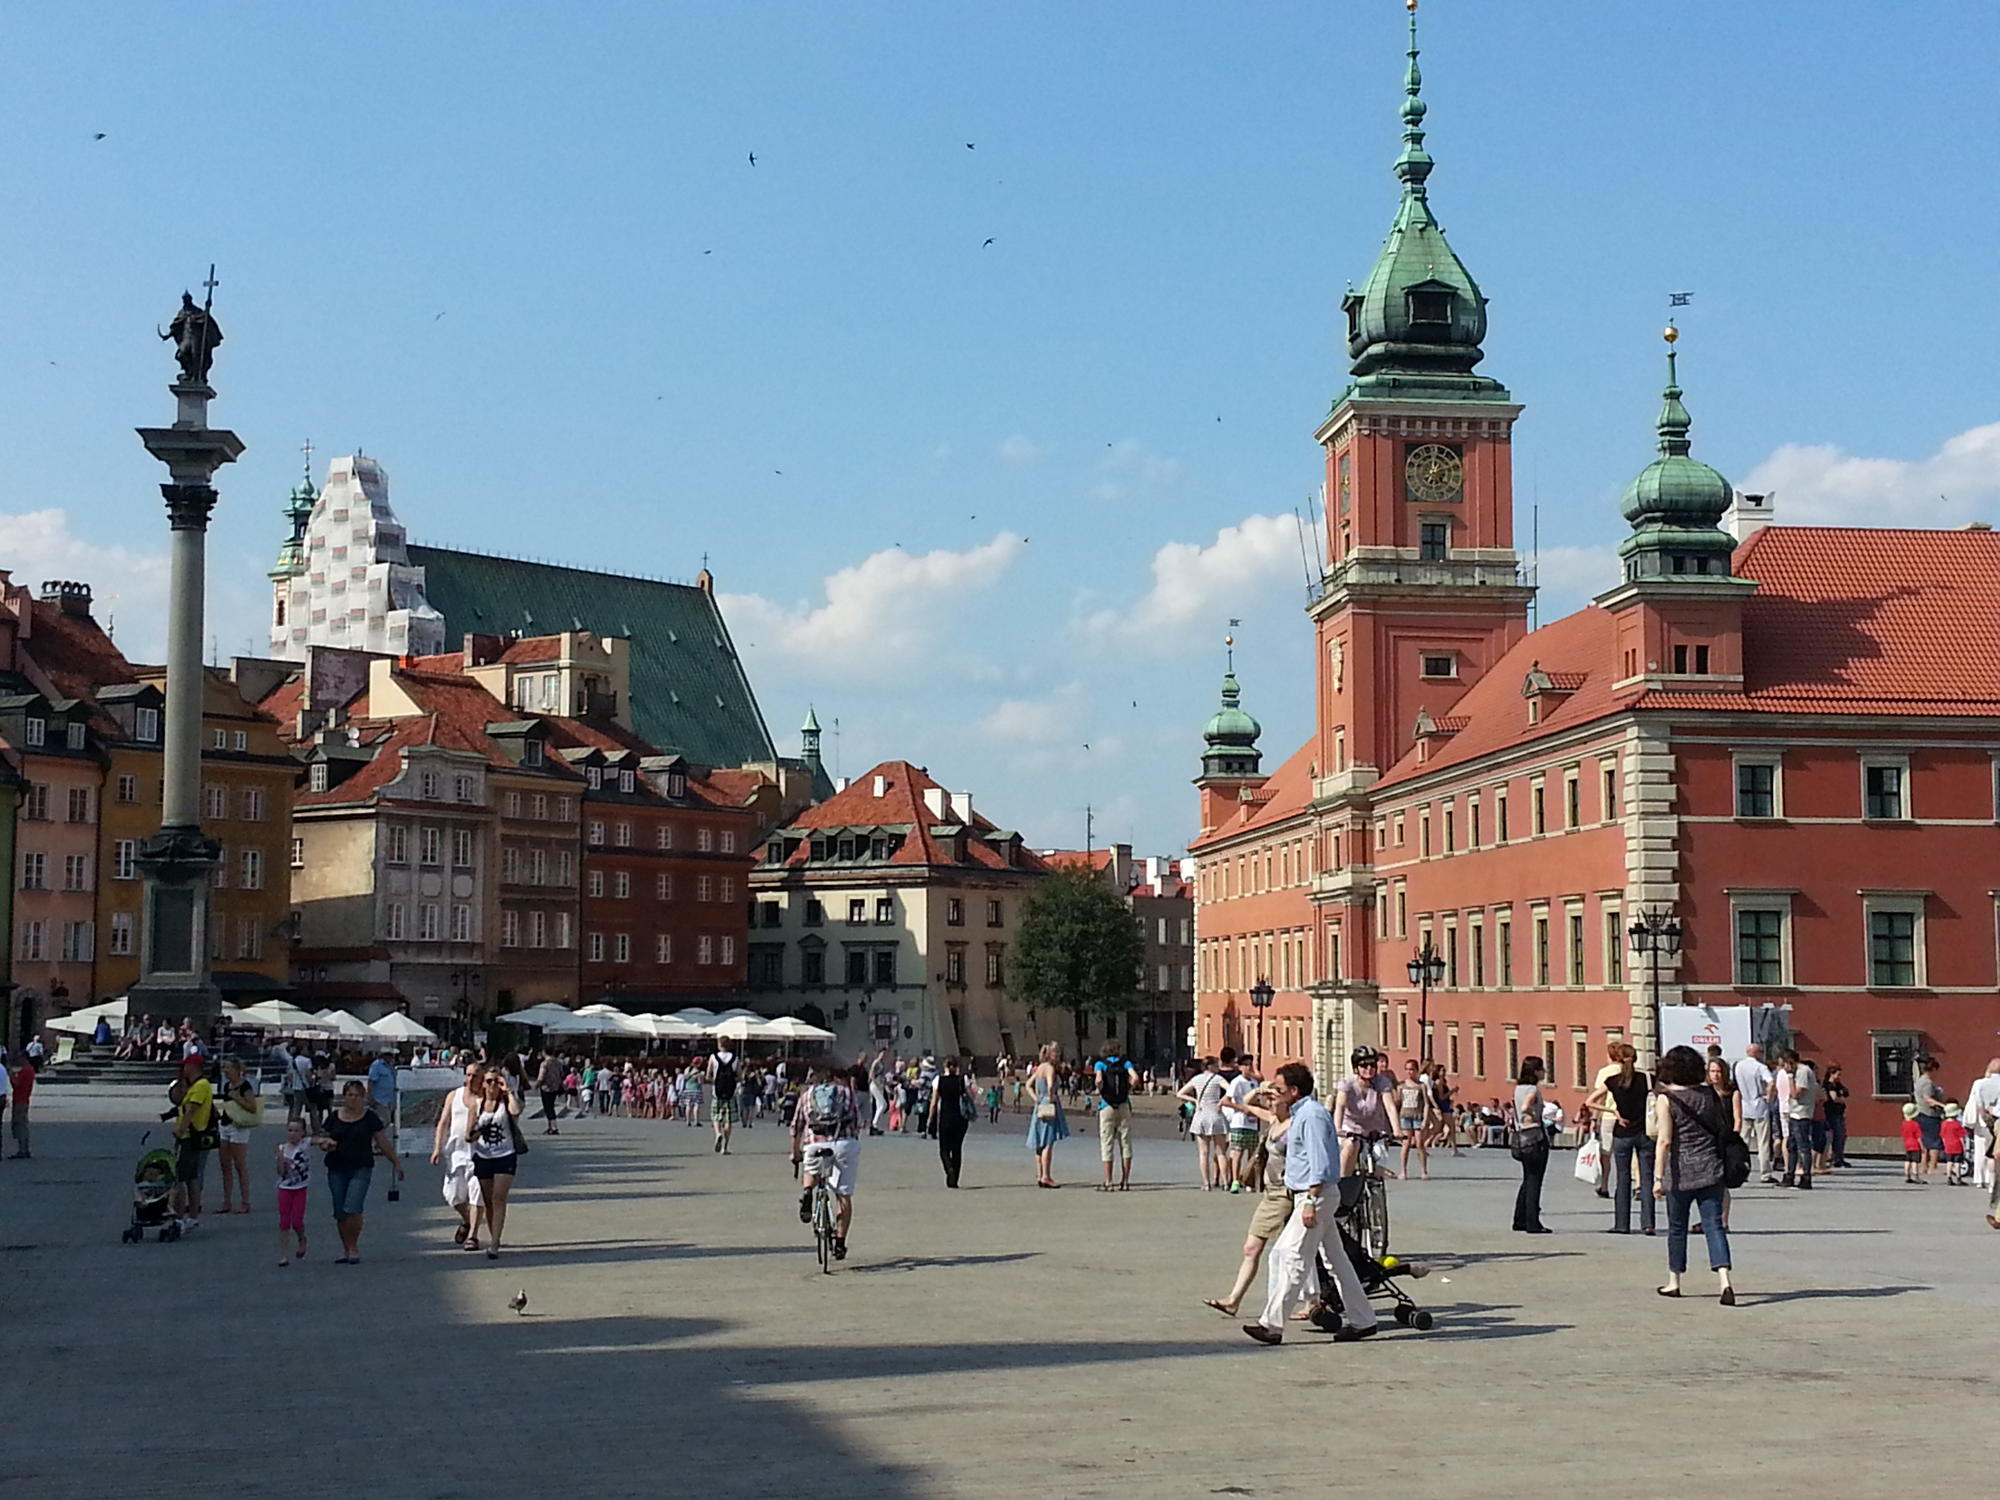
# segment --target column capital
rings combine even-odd
[[[218,496],[214,488],[205,484],[169,484],[160,485],[167,507],[171,530],[179,531],[186,530],[205,531]]]

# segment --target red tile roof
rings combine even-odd
[[[788,827],[798,829],[892,826],[906,826],[910,829],[901,848],[887,863],[900,866],[969,864],[989,868],[1046,872],[1047,864],[1024,844],[1019,850],[1016,863],[1009,865],[1002,852],[983,837],[997,827],[975,810],[965,840],[966,858],[962,861],[952,859],[943,839],[931,835],[931,827],[957,823],[947,800],[943,817],[933,813],[923,800],[926,790],[946,791],[922,769],[903,761],[887,761],[876,766],[825,802],[802,810]],[[802,865],[808,861],[809,847],[802,845],[787,863]],[[882,797],[873,794],[877,777],[884,782]]]
[[[557,661],[561,653],[561,637],[556,635],[521,638],[512,642],[496,657],[498,661],[510,664],[525,664]]]
[[[1247,802],[1212,832],[1196,840],[1189,846],[1193,849],[1283,821],[1301,812],[1313,797],[1312,768],[1314,742],[1309,740],[1290,756],[1259,788],[1254,801]]]
[[[137,671],[92,617],[68,615],[56,603],[35,600],[32,605],[33,629],[26,644],[28,654],[65,696],[90,699],[96,687],[139,682]]]
[[[1041,857],[1053,868],[1072,868],[1100,872],[1107,870],[1111,865],[1116,851],[1109,849],[1095,849],[1086,851],[1072,850],[1056,850],[1044,851]]]
[[[1744,686],[1740,692],[1616,690],[1615,622],[1594,604],[1526,636],[1457,701],[1449,718],[1465,725],[1421,760],[1413,747],[1376,785],[1407,780],[1625,711],[1712,711],[1793,714],[2000,716],[2000,532],[1779,526],[1760,530],[1735,553],[1733,572],[1760,584],[1744,603]],[[1530,726],[1519,689],[1537,661],[1555,684],[1572,690]]]
[[[362,746],[374,748],[374,758],[343,781],[322,792],[301,791],[296,795],[295,806],[302,807],[349,804],[362,801],[393,780],[401,771],[401,751],[407,747],[434,743],[435,721],[431,716],[419,716],[384,724],[351,725],[360,733]]]

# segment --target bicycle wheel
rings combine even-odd
[[[1389,1252],[1389,1216],[1386,1187],[1381,1178],[1370,1176],[1364,1189],[1362,1212],[1365,1246],[1372,1257],[1379,1260]]]
[[[822,1184],[816,1184],[814,1200],[814,1227],[819,1265],[823,1274],[830,1274],[835,1227],[832,1210],[831,1195]]]

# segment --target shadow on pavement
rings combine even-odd
[[[1040,1252],[1015,1252],[1000,1254],[943,1256],[935,1257],[898,1257],[888,1261],[869,1264],[850,1264],[847,1268],[848,1274],[861,1274],[910,1271],[929,1268],[994,1265],[1034,1259]]]
[[[1805,1288],[1779,1292],[1751,1294],[1742,1298],[1746,1305],[1755,1306],[1764,1304],[1823,1299],[1867,1299],[1889,1297],[1929,1290],[1929,1288],[1912,1285],[1892,1285],[1866,1288]]]

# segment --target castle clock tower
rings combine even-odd
[[[1317,1061],[1344,1069],[1348,1045],[1372,1039],[1376,983],[1371,935],[1375,895],[1369,786],[1409,751],[1420,714],[1446,720],[1458,698],[1524,635],[1532,587],[1522,583],[1513,533],[1511,430],[1521,410],[1502,383],[1477,372],[1487,325],[1487,300],[1444,236],[1427,197],[1433,160],[1425,150],[1415,0],[1405,0],[1411,14],[1402,151],[1394,166],[1402,197],[1387,240],[1366,282],[1343,299],[1352,378],[1315,434],[1324,451],[1328,567],[1310,612],[1317,633],[1315,783],[1322,872],[1314,884],[1323,951],[1343,954],[1339,967],[1313,986]]]

